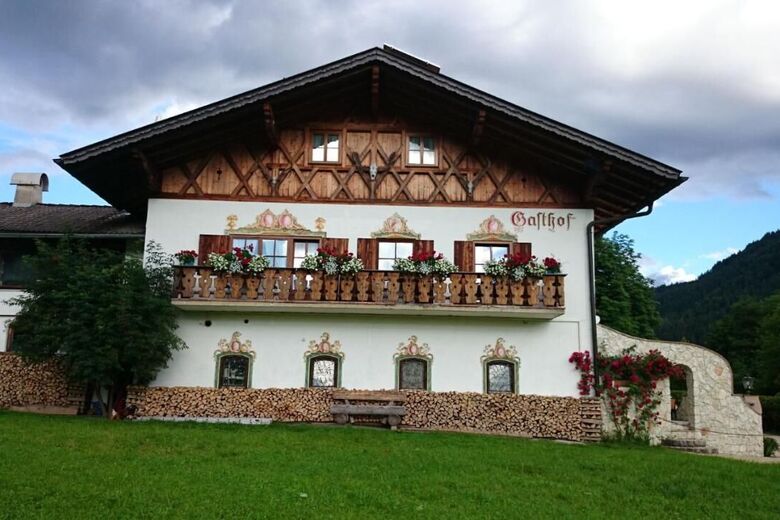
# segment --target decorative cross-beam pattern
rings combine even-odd
[[[163,171],[161,195],[170,197],[357,203],[446,204],[496,206],[578,207],[582,205],[585,177],[573,179],[568,171],[557,171],[553,165],[542,166],[536,156],[525,157],[516,150],[512,159],[488,154],[473,144],[481,134],[480,126],[485,120],[484,111],[479,111],[473,137],[461,136],[465,143],[436,134],[412,124],[396,120],[384,121],[360,121],[318,122],[312,128],[325,128],[340,134],[338,161],[325,163],[311,161],[311,138],[306,128],[278,129],[278,143],[268,145],[269,139],[245,139],[238,144],[217,147],[210,152],[169,167]],[[407,151],[409,134],[434,136],[436,165],[409,164]]]

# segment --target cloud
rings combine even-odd
[[[676,267],[669,265],[667,265],[662,267],[658,270],[647,275],[654,282],[655,286],[665,285],[683,282],[689,282],[695,280],[697,276],[687,272],[683,267]]]
[[[780,183],[780,40],[775,36],[780,20],[780,4],[721,0],[682,3],[668,0],[645,3],[604,0],[585,3],[574,0],[540,3],[527,1],[484,4],[464,1],[434,2],[359,0],[340,2],[337,10],[324,0],[297,2],[237,2],[226,0],[174,0],[167,2],[4,2],[0,8],[0,122],[32,134],[67,134],[67,147],[57,149],[54,154],[187,110],[386,42],[440,64],[443,73],[538,112],[684,169],[692,179],[669,196],[673,199],[773,197],[770,187]]]
[[[701,258],[712,260],[716,262],[724,259],[730,256],[739,252],[739,249],[731,247],[726,248],[726,249],[705,254],[701,255]]]

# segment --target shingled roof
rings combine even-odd
[[[34,235],[39,236],[68,234],[90,236],[143,237],[145,229],[143,221],[127,212],[108,206],[79,205],[39,204],[29,207],[15,207],[10,203],[0,203],[0,235]]]

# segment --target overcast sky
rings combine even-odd
[[[676,1],[512,1],[502,2],[368,1],[242,2],[236,1],[0,1],[0,200],[11,200],[10,175],[16,171],[46,171],[52,176],[47,202],[96,203],[102,202],[50,161],[60,153],[386,42],[441,65],[443,73],[520,105],[678,167],[691,179],[665,198],[652,216],[619,227],[636,239],[646,273],[660,282],[691,279],[721,258],[780,226],[780,2],[740,0]]]

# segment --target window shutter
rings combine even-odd
[[[414,240],[413,243],[413,254],[415,255],[423,253],[427,253],[432,254],[434,251],[434,240]]]
[[[357,242],[357,255],[363,262],[365,269],[372,270],[378,269],[378,239],[369,239],[359,238]]]
[[[519,253],[530,258],[532,255],[532,245],[533,244],[529,243],[516,242],[511,244],[511,254],[517,254]]]
[[[230,251],[232,243],[230,235],[200,235],[198,252],[198,263],[203,264],[207,258],[209,253],[225,253]]]
[[[454,262],[458,267],[461,272],[473,272],[475,269],[475,245],[473,241],[454,241]]]
[[[348,251],[349,243],[349,239],[345,238],[323,238],[321,243],[321,247],[334,249],[337,254],[346,254]]]

